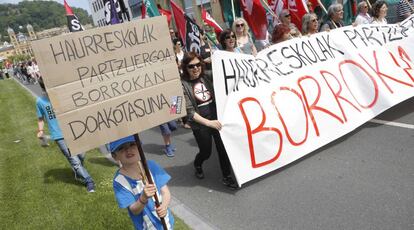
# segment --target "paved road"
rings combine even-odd
[[[410,125],[406,128],[369,122],[347,135],[287,166],[281,169],[246,184],[239,191],[230,191],[221,185],[218,161],[215,156],[205,163],[205,180],[199,180],[194,177],[192,163],[197,147],[190,130],[180,129],[174,134],[174,141],[178,147],[175,158],[167,158],[162,152],[162,138],[157,128],[145,131],[141,135],[148,158],[155,160],[165,167],[172,176],[170,187],[174,196],[214,228],[227,230],[236,229],[376,229],[414,229],[414,128],[414,97],[390,109],[376,118],[381,120],[392,121]]]

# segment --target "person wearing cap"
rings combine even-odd
[[[67,147],[63,137],[62,132],[58,124],[55,113],[51,104],[44,85],[42,78],[38,78],[38,83],[42,90],[44,95],[37,98],[36,103],[36,108],[38,120],[38,128],[37,137],[42,140],[45,136],[44,129],[46,120],[46,122],[50,133],[51,139],[55,141],[62,153],[66,158],[70,164],[75,175],[75,179],[78,179],[85,183],[88,192],[95,192],[95,185],[93,180],[84,166],[85,153],[83,153],[72,155]]]
[[[168,207],[170,203],[171,197],[167,184],[171,177],[167,174],[163,168],[153,161],[149,160],[147,162],[149,170],[155,184],[149,184],[141,165],[138,149],[135,140],[133,136],[128,136],[110,143],[110,150],[112,155],[115,160],[119,161],[120,169],[116,171],[113,181],[113,188],[116,199],[120,208],[126,208],[131,219],[134,225],[135,229],[164,229],[160,218],[164,218],[168,229],[173,229],[174,223],[174,219]],[[161,205],[157,208],[153,199],[154,194],[157,193]]]

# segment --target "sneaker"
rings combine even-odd
[[[176,150],[176,146],[175,145],[171,143],[170,145],[173,151],[175,152]]]
[[[175,156],[173,147],[170,145],[169,145],[165,147],[164,152],[168,157],[173,157]]]
[[[235,182],[231,176],[226,176],[228,177],[224,177],[222,180],[222,183],[226,186],[232,189],[238,189],[239,187],[237,183]]]
[[[95,186],[93,182],[88,182],[90,183],[87,183],[86,187],[88,192],[91,193],[95,192]]]
[[[203,170],[201,166],[194,166],[195,168],[195,176],[199,179],[203,179],[204,177],[204,175]]]

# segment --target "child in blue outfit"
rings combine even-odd
[[[116,199],[120,208],[127,208],[130,217],[134,225],[135,229],[157,229],[162,230],[163,228],[160,217],[165,219],[168,229],[173,229],[174,223],[174,219],[168,207],[171,199],[171,195],[169,190],[167,184],[171,177],[157,164],[153,161],[147,161],[149,169],[155,185],[147,183],[145,179],[144,172],[141,171],[139,153],[133,136],[129,136],[110,143],[110,150],[114,159],[120,162],[121,168],[115,174],[113,182],[113,187]],[[155,193],[157,192],[161,205],[156,209],[153,197]]]
[[[57,121],[56,116],[54,112],[48,97],[46,91],[43,81],[40,77],[39,80],[39,84],[43,91],[44,95],[37,98],[36,103],[36,108],[38,120],[38,130],[37,137],[41,139],[44,135],[44,121],[46,120],[48,127],[50,133],[51,139],[55,141],[63,154],[66,158],[70,164],[75,174],[75,178],[79,178],[83,182],[86,184],[87,190],[89,192],[95,192],[95,185],[93,180],[83,165],[84,157],[84,153],[72,156],[69,151],[66,145],[60,128]]]

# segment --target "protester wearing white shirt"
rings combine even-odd
[[[355,20],[354,26],[359,25],[370,24],[370,23],[372,20],[371,16],[368,13],[368,5],[366,1],[363,1],[358,4],[358,12],[359,12]]]

